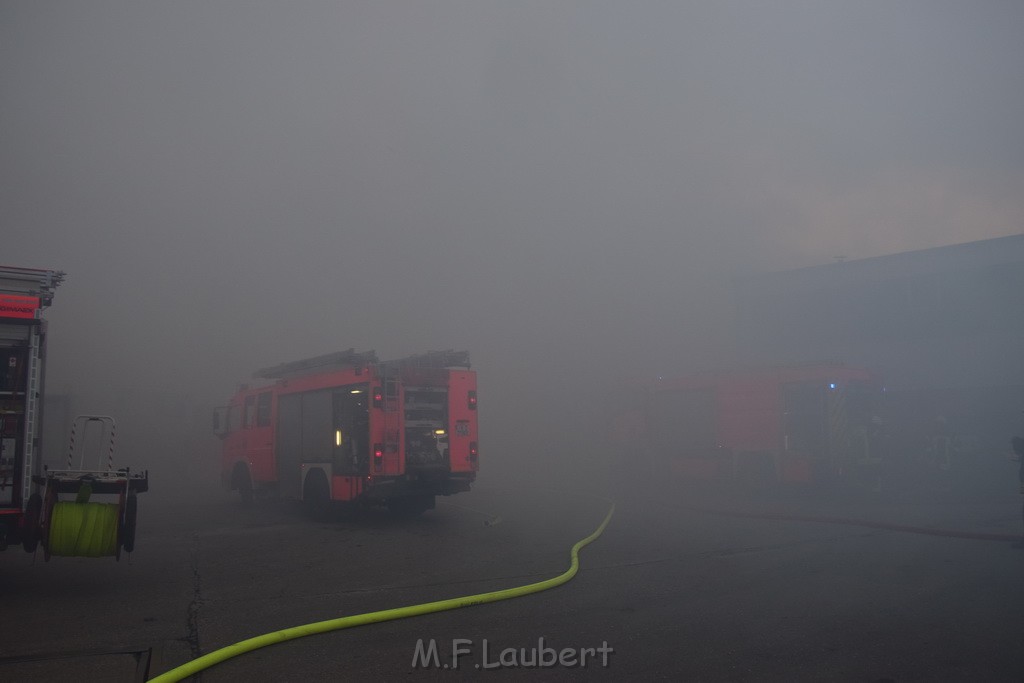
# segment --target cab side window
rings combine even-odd
[[[237,430],[241,427],[241,408],[238,404],[230,406],[228,410],[227,423],[227,429],[229,433]]]
[[[256,412],[256,426],[261,427],[266,427],[271,425],[271,392],[264,392],[258,396]]]
[[[254,395],[250,395],[245,398],[244,421],[244,428],[251,428],[255,423],[255,401],[256,397]]]

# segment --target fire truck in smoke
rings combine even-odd
[[[41,499],[33,487],[32,476],[39,474],[41,467],[39,452],[42,432],[41,417],[46,341],[46,324],[39,314],[52,303],[54,292],[65,274],[55,271],[0,266],[0,396],[0,547],[5,548],[9,542],[21,542],[27,551],[34,551],[38,542],[36,530],[41,510]]]
[[[127,468],[115,468],[113,458],[114,420],[107,416],[79,416],[74,420],[66,470],[42,467],[42,431],[47,326],[40,313],[52,303],[54,293],[65,277],[60,271],[0,266],[0,447],[0,551],[16,541],[31,553],[41,544],[46,561],[55,556],[120,557],[121,551],[130,552],[134,549],[138,494],[148,490],[148,472],[133,473]],[[85,469],[86,429],[91,425],[101,427],[100,440],[108,444],[100,455],[97,469]],[[73,469],[75,453],[81,455],[77,469]],[[81,436],[75,448],[76,429]],[[113,502],[98,500],[102,495]]]
[[[256,378],[270,381],[262,386],[242,386],[226,406],[215,410],[214,430],[222,440],[222,481],[227,489],[238,491],[243,502],[250,502],[255,494],[270,492],[288,498],[301,500],[313,516],[322,516],[338,503],[381,504],[397,512],[418,513],[434,507],[435,497],[469,490],[478,470],[477,392],[476,373],[470,369],[468,353],[452,351],[431,352],[391,361],[379,361],[375,353],[349,350],[276,366],[255,373]]]
[[[817,483],[846,480],[874,485],[887,454],[881,437],[880,402],[883,389],[878,379],[865,369],[835,364],[821,364],[699,374],[671,379],[661,378],[642,388],[635,408],[619,415],[614,425],[621,455],[653,476],[687,480],[731,480],[752,483]]]

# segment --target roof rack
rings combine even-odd
[[[425,353],[413,355],[399,359],[382,362],[385,368],[406,370],[419,369],[438,369],[456,367],[470,368],[469,351],[457,351],[449,349],[441,351],[429,351]]]
[[[375,351],[357,352],[352,347],[344,351],[335,352],[302,360],[284,363],[257,371],[253,376],[262,379],[280,379],[298,377],[317,373],[376,364],[378,360]]]
[[[40,300],[40,307],[46,307],[52,304],[55,289],[60,285],[66,274],[62,271],[24,268],[0,265],[0,293],[15,294],[38,296]]]

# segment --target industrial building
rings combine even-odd
[[[1000,453],[1008,450],[1010,435],[1024,432],[1024,240],[1024,234],[858,260],[841,260],[825,265],[747,277],[735,283],[736,316],[734,333],[740,362],[756,366],[833,361],[869,368],[885,379],[888,419],[904,447],[912,447],[930,434],[943,429],[956,438],[966,452]]]

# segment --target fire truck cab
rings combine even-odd
[[[248,503],[256,494],[273,493],[302,501],[314,516],[324,516],[334,502],[382,504],[393,510],[414,513],[433,508],[436,496],[468,491],[478,471],[477,401],[476,372],[469,369],[468,353],[451,351],[432,352],[381,363],[374,353],[349,350],[271,367],[256,373],[255,378],[267,381],[260,386],[242,386],[226,407],[215,410],[214,430],[222,440],[222,483]]]

